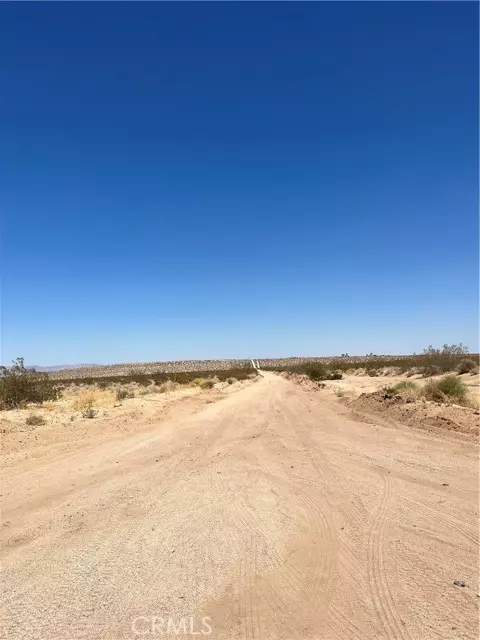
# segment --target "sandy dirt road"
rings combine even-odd
[[[159,424],[157,428],[93,446],[15,462],[3,470],[4,637],[32,640],[81,639],[97,640],[196,636],[229,639],[378,639],[478,638],[478,473],[476,448],[471,442],[356,419],[335,399],[319,392],[306,392],[278,375],[266,374],[259,382],[177,421]]]

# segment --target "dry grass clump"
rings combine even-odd
[[[92,407],[90,407],[88,408],[82,412],[82,416],[85,418],[92,419],[94,418],[98,415],[98,411]]]
[[[411,377],[415,375],[418,375],[422,373],[422,369],[423,368],[414,366],[414,367],[409,368],[406,372],[406,378]]]
[[[91,388],[89,389],[82,389],[76,394],[73,400],[73,410],[78,411],[85,411],[95,406],[109,406],[114,404],[116,395],[112,389],[105,389]]]
[[[358,376],[362,376],[366,375],[367,371],[366,368],[362,367],[361,367],[354,369],[354,374],[352,374]]]
[[[38,426],[46,424],[46,422],[42,415],[35,414],[30,414],[26,419],[26,425],[31,426]]]
[[[428,400],[440,403],[454,402],[454,403],[466,406],[470,405],[467,395],[467,388],[463,382],[456,375],[448,375],[438,380],[428,382],[423,388],[422,392],[425,398]]]
[[[237,380],[235,377],[230,377],[226,380],[229,385],[231,385],[238,381]]]
[[[116,400],[119,401],[126,399],[134,398],[135,397],[135,393],[133,390],[121,387],[116,390]]]
[[[138,392],[138,395],[142,397],[153,393],[158,393],[162,391],[157,387],[153,381],[148,385],[140,388]]]
[[[390,387],[386,387],[382,390],[388,395],[400,396],[407,402],[414,402],[420,395],[421,391],[417,384],[412,381],[404,380]]]
[[[195,386],[197,386],[204,390],[212,389],[214,386],[214,380],[209,378],[196,378],[193,382]]]
[[[409,392],[418,392],[419,389],[417,384],[412,381],[406,380],[398,383],[393,386],[394,391],[398,393]]]
[[[389,366],[391,367],[383,367],[385,368],[379,370],[378,373],[383,376],[397,376],[401,374],[403,370],[399,367]]]
[[[160,393],[164,393],[173,391],[178,387],[178,383],[171,381],[173,380],[168,380],[158,385],[157,386],[158,392]]]
[[[439,375],[443,372],[440,366],[434,365],[429,365],[422,368],[422,375],[424,378]]]

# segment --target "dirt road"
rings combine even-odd
[[[188,636],[230,639],[378,639],[478,638],[478,483],[477,450],[471,442],[355,419],[340,402],[321,392],[307,392],[279,376],[267,374],[258,382],[188,416],[139,433],[66,452],[53,447],[49,455],[18,460],[3,471],[4,636],[13,639],[48,640],[152,638]]]

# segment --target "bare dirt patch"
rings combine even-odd
[[[386,418],[400,422],[411,427],[425,429],[429,431],[446,431],[460,433],[473,438],[477,438],[480,430],[480,415],[478,410],[457,405],[451,405],[439,404],[418,399],[410,395],[393,394],[381,390],[371,393],[365,393],[356,399],[347,401],[349,406],[357,413],[370,414],[379,414]]]
[[[47,456],[54,450],[67,452],[74,448],[89,446],[104,440],[120,438],[147,430],[163,421],[180,419],[194,413],[204,406],[233,393],[253,383],[255,378],[231,383],[223,382],[215,383],[212,389],[204,390],[197,385],[172,386],[170,391],[160,393],[153,387],[134,387],[137,396],[118,401],[116,395],[116,388],[78,387],[74,385],[65,391],[58,401],[47,402],[42,405],[0,412],[0,428],[3,464],[10,464],[19,459],[27,459]],[[32,416],[38,417],[42,422],[36,425],[27,424]],[[89,407],[95,411],[95,418],[88,418],[85,414]]]

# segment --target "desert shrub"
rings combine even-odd
[[[230,377],[226,380],[229,385],[235,384],[233,383],[237,382],[236,378],[232,377]]]
[[[91,419],[95,418],[98,414],[98,411],[93,408],[94,407],[89,407],[82,412],[82,416],[85,418]]]
[[[447,402],[451,400],[463,405],[468,404],[467,397],[467,389],[464,383],[456,375],[448,375],[438,380],[428,382],[423,388],[423,394],[427,400],[438,402]]]
[[[412,381],[411,381],[405,380],[407,381],[402,381],[396,384],[392,387],[394,393],[399,393],[409,391],[416,391],[418,390],[418,386]]]
[[[126,399],[133,398],[135,395],[134,391],[122,388],[118,388],[116,392],[116,400],[119,401]]]
[[[413,375],[417,375],[421,373],[422,373],[422,369],[420,367],[414,366],[415,367],[410,367],[406,372],[406,376],[408,377],[412,377]]]
[[[378,373],[376,369],[369,369],[367,372],[369,377],[377,377],[378,375]]]
[[[139,391],[139,395],[143,397],[144,396],[149,394],[163,392],[153,383],[149,385],[144,387],[142,387]]]
[[[178,385],[174,382],[170,380],[168,380],[158,385],[157,384],[156,391],[158,393],[164,393],[168,392],[173,391],[177,388]]]
[[[307,363],[301,367],[301,372],[308,376],[312,381],[318,381],[326,379],[327,375],[325,369],[321,364],[317,363]]]
[[[393,386],[386,386],[382,388],[382,392],[387,395],[389,396],[394,395],[396,394],[395,390]]]
[[[24,406],[30,403],[39,404],[49,400],[56,400],[59,396],[59,392],[47,373],[39,372],[32,369],[25,368],[23,358],[18,358],[10,368],[4,367],[0,367],[0,408],[7,409]]]
[[[212,389],[214,386],[214,380],[210,379],[202,379],[198,384],[199,387],[204,390],[208,389]]]
[[[423,351],[423,357],[427,359],[425,369],[432,367],[436,367],[439,373],[455,370],[460,360],[464,358],[468,353],[468,347],[467,347],[461,343],[457,345],[453,344],[452,345],[444,344],[442,349],[432,347],[431,345]],[[436,375],[434,372],[429,375]]]
[[[343,378],[343,374],[341,370],[336,370],[332,372],[330,372],[328,373],[327,378],[329,380],[339,380]]]
[[[30,414],[26,419],[26,425],[31,426],[38,426],[46,424],[46,422],[44,418],[40,415],[36,414]]]
[[[480,370],[478,369],[480,368],[476,366],[475,368],[470,371],[470,375],[476,375],[478,374]]]
[[[402,372],[402,368],[400,367],[392,367],[394,366],[389,367],[387,366],[382,369],[379,373],[383,376],[396,376],[401,374]]]
[[[427,377],[431,377],[436,375],[440,375],[442,373],[442,369],[440,366],[436,365],[428,365],[422,368],[422,377],[426,378]]]
[[[75,399],[73,405],[74,410],[83,411],[87,410],[91,408],[95,402],[98,394],[92,389],[88,389],[86,390],[82,390]]]
[[[458,363],[457,367],[457,371],[459,374],[463,374],[468,373],[473,370],[477,368],[477,364],[474,360],[470,359],[463,359]]]

